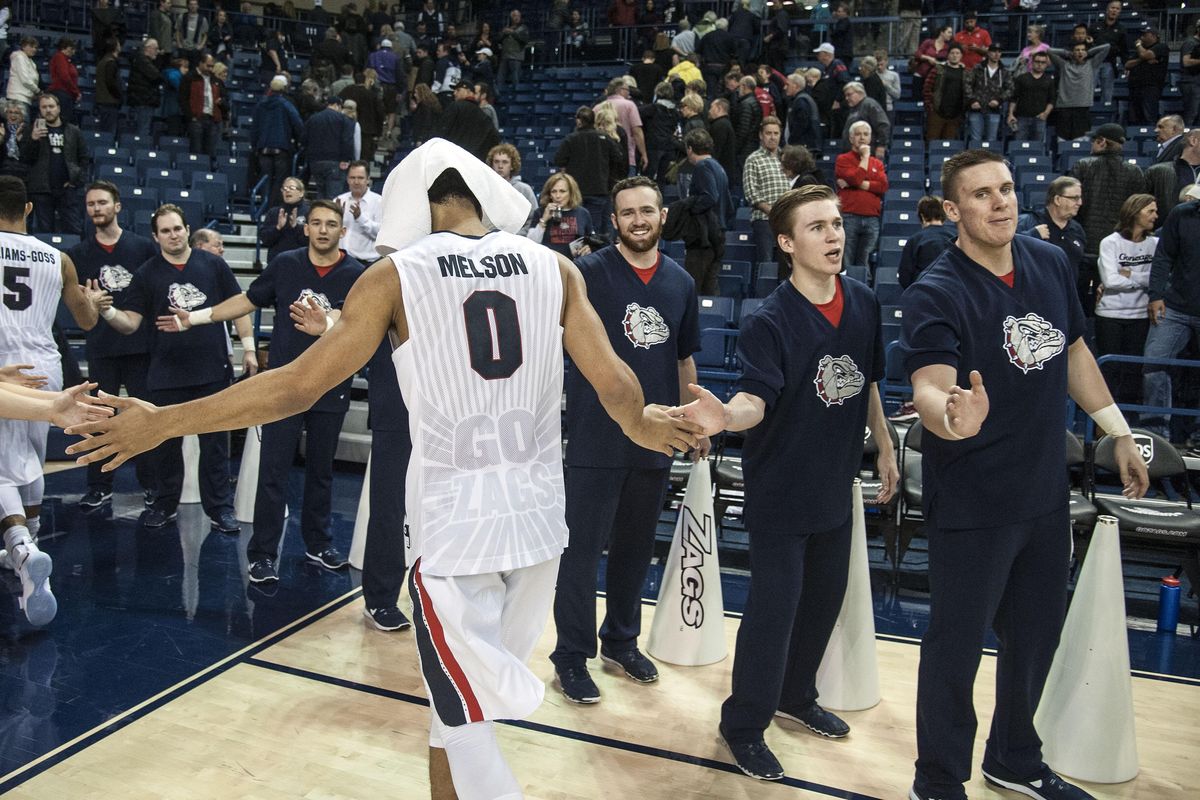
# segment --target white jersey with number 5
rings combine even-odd
[[[507,571],[536,564],[558,556],[566,546],[560,411],[563,376],[562,327],[563,288],[557,259],[551,251],[522,237],[496,230],[478,238],[446,232],[435,233],[391,255],[399,273],[409,337],[393,354],[400,388],[409,412],[413,448],[406,481],[406,503],[412,560],[419,556],[428,575],[464,575]]]
[[[0,278],[3,284],[0,302],[0,359],[4,364],[31,363],[42,369],[61,370],[59,353],[53,339],[52,327],[62,294],[62,255],[58,250],[28,234],[0,231]]]

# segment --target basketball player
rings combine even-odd
[[[684,409],[711,435],[722,430],[747,431],[743,454],[746,526],[749,533],[751,584],[737,638],[731,695],[722,706],[720,732],[742,772],[760,780],[779,780],[785,774],[762,735],[775,715],[799,723],[818,735],[838,739],[850,734],[847,724],[817,704],[816,674],[843,602],[849,570],[853,481],[861,468],[865,425],[880,446],[876,462],[881,481],[877,502],[891,500],[899,476],[877,385],[885,370],[879,304],[869,287],[841,275],[845,238],[837,196],[825,185],[810,185],[785,193],[773,206],[768,220],[781,250],[791,258],[791,275],[743,323],[737,351],[743,367],[738,393],[725,405],[704,388],[692,387],[699,400]]]
[[[344,232],[342,207],[330,201],[314,201],[304,225],[308,247],[280,252],[246,290],[212,307],[193,312],[173,306],[171,313],[156,320],[158,331],[168,335],[194,327],[247,317],[257,308],[274,308],[276,322],[270,347],[271,367],[280,368],[298,357],[331,326],[355,281],[364,272],[361,263],[338,248]],[[254,531],[247,548],[250,582],[261,583],[278,581],[278,556],[285,523],[284,514],[288,476],[301,436],[305,432],[305,480],[301,529],[306,548],[305,558],[332,571],[346,567],[347,561],[333,545],[330,530],[333,464],[344,417],[350,405],[350,377],[326,393],[308,411],[263,426],[254,516]],[[320,311],[319,326],[310,330],[303,323],[286,324],[295,304],[309,305]]]
[[[560,563],[553,608],[558,642],[550,656],[564,697],[575,703],[598,703],[600,692],[587,671],[586,660],[596,656],[596,576],[601,553],[607,546],[605,620],[600,629],[601,657],[638,683],[657,681],[657,668],[637,647],[641,618],[641,592],[653,550],[656,527],[669,478],[671,459],[663,454],[650,452],[624,437],[585,378],[573,369],[567,379],[566,516],[571,539]],[[647,177],[634,177],[619,181],[611,191],[618,242],[575,261],[587,287],[588,299],[597,312],[615,352],[635,373],[648,401],[677,406],[681,390],[698,380],[692,354],[701,348],[695,283],[684,269],[657,249],[665,214],[657,185]],[[708,442],[703,441],[696,457],[707,454]]]
[[[123,230],[118,221],[121,205],[119,188],[107,181],[96,181],[85,190],[85,209],[95,228],[95,235],[81,241],[68,251],[76,266],[81,284],[92,280],[119,303],[139,267],[158,253],[154,242],[131,231]],[[146,381],[149,364],[149,334],[146,326],[141,326],[130,336],[122,336],[107,325],[97,325],[87,332],[86,347],[89,378],[97,383],[102,391],[116,395],[124,387],[130,396],[146,397]],[[101,470],[99,463],[89,465],[87,472],[88,490],[78,504],[86,512],[94,512],[111,503],[114,475]],[[154,477],[149,457],[135,460],[137,479],[149,500],[153,497]]]
[[[1067,394],[1116,440],[1116,454],[1126,497],[1142,497],[1148,486],[1147,470],[1085,341],[1085,322],[1066,255],[1056,246],[1016,234],[1018,197],[1008,165],[998,153],[970,149],[949,159],[942,168],[945,213],[958,227],[958,238],[904,294],[901,348],[922,423],[929,432],[923,448],[923,497],[930,558],[931,619],[921,645],[917,702],[917,762],[911,800],[961,800],[971,769],[975,722],[972,692],[986,630],[991,626],[999,639],[995,714],[981,765],[990,785],[1040,800],[1091,798],[1088,793],[1064,781],[1045,765],[1033,720],[1065,616],[1071,541],[1064,445]]]
[[[423,673],[432,708],[430,771],[434,798],[518,798],[522,794],[496,743],[491,720],[527,717],[540,703],[545,686],[524,663],[539,636],[550,607],[559,555],[566,543],[560,440],[563,347],[596,388],[604,406],[634,442],[666,454],[694,447],[696,426],[645,404],[634,373],[616,357],[586,296],[583,280],[570,262],[507,230],[517,230],[528,205],[508,183],[456,145],[435,138],[408,156],[391,177],[423,175],[429,206],[410,207],[410,218],[388,220],[407,235],[419,228],[407,223],[428,213],[431,233],[421,238],[381,231],[382,244],[403,248],[376,262],[355,285],[336,326],[298,359],[211,397],[163,409],[135,399],[110,398],[122,412],[102,426],[92,422],[73,431],[106,434],[75,447],[85,463],[114,455],[109,470],[168,436],[252,425],[299,413],[366,363],[387,333],[396,345],[393,359],[409,414],[413,446],[406,495],[413,563],[409,576]],[[385,191],[404,205],[418,188],[395,181]],[[506,231],[488,230],[482,219],[504,218]]]
[[[0,364],[17,364],[44,377],[49,391],[58,394],[62,387],[61,359],[51,331],[61,298],[82,330],[94,328],[97,318],[94,302],[79,281],[71,258],[26,233],[26,219],[32,210],[23,181],[11,176],[0,176],[0,269],[4,285],[0,305]],[[57,605],[48,581],[53,568],[50,556],[38,550],[36,545],[44,486],[43,471],[49,422],[43,419],[1,419],[0,424],[0,522],[7,557],[4,564],[18,573],[22,584],[21,605],[33,625],[47,625],[56,615]]]
[[[0,380],[0,418],[12,420],[37,421],[45,422],[64,428],[90,420],[111,416],[111,409],[101,404],[88,394],[97,384],[81,384],[61,392],[51,392],[28,388],[22,385]],[[27,370],[32,365],[17,365]]]
[[[236,279],[223,258],[191,247],[182,209],[168,203],[159,207],[152,216],[152,228],[161,252],[137,269],[117,308],[106,294],[99,302],[102,318],[120,334],[135,334],[145,316],[168,316],[175,307],[195,312],[242,293]],[[229,384],[232,374],[227,333],[218,325],[170,336],[154,329],[150,331],[150,360],[146,387],[158,402],[180,402],[214,394]],[[241,528],[234,515],[229,476],[229,434],[207,432],[200,437],[199,482],[201,502],[214,530],[228,534],[237,534]],[[163,527],[175,519],[183,482],[182,440],[170,436],[152,456],[156,474],[155,503],[142,514],[141,524],[150,530]],[[244,351],[252,357],[255,349],[252,335],[242,340]],[[247,359],[247,369],[258,364]]]

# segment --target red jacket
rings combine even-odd
[[[868,168],[865,170],[860,167],[861,158],[856,152],[845,152],[838,156],[835,163],[835,176],[849,184],[848,188],[838,188],[842,212],[862,216],[880,216],[882,198],[888,189],[888,181],[883,162],[873,156],[869,158]],[[867,191],[859,188],[864,181],[869,182]]]
[[[185,120],[202,117],[204,103],[204,81],[198,70],[194,70],[182,78],[179,92],[181,110]],[[210,76],[210,80],[212,96],[212,117],[215,122],[221,122],[223,118],[223,84],[214,76]]]
[[[78,101],[81,97],[81,92],[78,85],[78,69],[62,51],[56,51],[50,61],[50,68],[51,82],[48,90],[52,92],[59,91],[66,93]]]

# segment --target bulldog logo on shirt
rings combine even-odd
[[[181,284],[171,283],[168,289],[168,302],[174,307],[189,311],[198,308],[207,301],[207,296],[199,289],[190,283]]]
[[[664,343],[669,339],[670,332],[660,313],[654,307],[644,308],[636,303],[631,303],[626,306],[626,311],[623,321],[623,330],[626,336],[635,348],[642,348],[649,349],[652,345]]]
[[[99,275],[99,282],[102,288],[109,292],[121,291],[127,288],[130,284],[132,280],[132,274],[122,266],[118,265],[104,265],[100,268]]]
[[[309,298],[314,299],[320,308],[327,314],[333,309],[332,304],[326,295],[322,293],[315,292],[306,287],[300,294],[296,301],[297,304],[308,305]]]
[[[1063,352],[1066,340],[1065,335],[1045,319],[1032,312],[1020,318],[1007,317],[1003,323],[1004,335],[1004,348],[1011,362],[1025,373],[1035,369],[1041,370],[1044,364]]]
[[[866,379],[852,358],[848,355],[837,357],[826,355],[819,362],[816,376],[813,382],[816,387],[818,397],[829,407],[835,404],[843,405],[844,401],[858,395],[866,384]]]

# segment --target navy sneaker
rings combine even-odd
[[[781,780],[784,776],[784,771],[780,763],[766,744],[764,740],[760,739],[755,742],[743,744],[730,743],[726,737],[722,725],[719,729],[721,739],[731,753],[737,766],[744,774],[757,780],[774,781]]]
[[[389,632],[408,629],[412,624],[405,615],[401,612],[396,605],[373,608],[364,608],[364,616],[368,618],[378,630]]]
[[[1093,795],[1061,778],[1048,767],[1044,767],[1042,772],[1034,778],[1026,780],[1003,779],[997,776],[994,771],[983,770],[982,774],[988,784],[1015,792],[1037,800],[1094,800]]]
[[[148,529],[159,529],[176,520],[177,516],[177,512],[172,512],[168,513],[156,508],[151,508],[144,511],[140,517],[140,522],[142,526]]]
[[[278,581],[278,575],[276,567],[272,559],[268,558],[256,560],[250,563],[248,572],[250,582],[256,584]]]
[[[576,667],[556,668],[556,678],[563,695],[571,702],[579,704],[594,704],[600,702],[600,692],[585,666]]]
[[[85,512],[91,512],[99,509],[111,502],[112,492],[95,489],[91,489],[80,499],[79,504],[80,508]]]
[[[659,676],[657,669],[654,664],[635,647],[618,653],[606,651],[602,648],[600,655],[602,662],[619,667],[623,670],[626,676],[639,683],[649,683],[657,681]]]
[[[845,738],[850,732],[850,728],[843,720],[814,703],[805,710],[787,709],[780,709],[775,712],[775,716],[791,720],[800,724],[816,734],[828,738]]]
[[[305,557],[310,561],[330,570],[339,570],[348,566],[348,561],[336,548],[331,545],[316,553],[306,552]]]
[[[223,534],[235,535],[241,532],[241,525],[232,512],[225,511],[220,513],[215,517],[211,519],[211,528]]]

